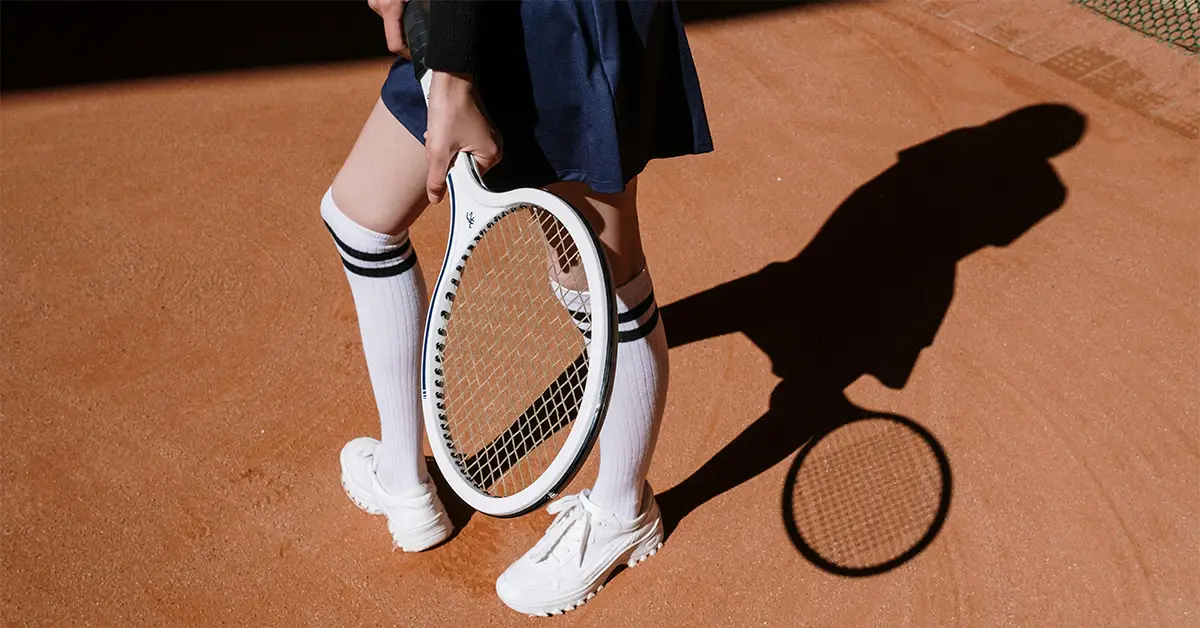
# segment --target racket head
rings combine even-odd
[[[553,499],[581,468],[596,441],[611,394],[617,345],[617,317],[611,275],[600,241],[579,211],[559,197],[543,190],[525,188],[498,194],[486,189],[471,155],[459,154],[449,176],[451,226],[446,256],[430,298],[422,365],[422,395],[426,430],[434,457],[449,486],[470,506],[492,516],[505,517],[522,515]],[[571,274],[555,276],[565,249],[569,254]]]
[[[887,572],[908,562],[931,544],[945,523],[951,501],[952,475],[946,452],[930,432],[907,417],[882,413],[834,425],[814,437],[800,450],[788,473],[783,492],[783,514],[788,535],[801,554],[815,565],[830,573],[851,577],[863,577]]]

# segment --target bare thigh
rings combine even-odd
[[[621,286],[645,268],[646,262],[641,242],[637,211],[637,178],[626,186],[625,192],[617,194],[600,194],[593,191],[584,183],[570,182],[551,184],[547,189],[568,201],[583,213],[591,226],[596,230],[605,249],[612,272],[615,285]]]
[[[364,125],[355,144],[333,183],[333,196],[340,210],[358,224],[380,233],[397,234],[408,229],[419,217],[428,205],[425,187],[427,168],[424,146],[391,114],[380,99],[376,104]],[[616,285],[622,285],[645,267],[637,214],[637,180],[633,179],[621,194],[598,194],[583,183],[567,182],[551,184],[548,189],[575,205],[597,231],[606,251]]]
[[[377,232],[393,235],[408,229],[428,205],[425,188],[427,165],[424,146],[392,115],[380,99],[376,104],[364,125],[355,144],[332,185],[333,198],[341,211],[358,224]]]

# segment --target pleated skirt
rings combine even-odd
[[[600,193],[617,193],[652,160],[709,152],[713,147],[697,72],[675,0],[524,0],[484,2],[483,52],[479,56],[475,81],[487,113],[503,139],[504,159],[484,177],[486,184],[497,192],[518,187],[542,187],[558,181],[581,181]],[[419,140],[423,141],[427,115],[423,96],[409,61],[399,57],[393,64],[380,93],[390,112]]]

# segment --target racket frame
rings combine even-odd
[[[543,189],[523,188],[502,193],[491,192],[483,182],[473,156],[463,151],[457,155],[448,177],[451,222],[445,256],[429,302],[422,354],[421,387],[425,429],[435,460],[449,486],[473,509],[495,517],[514,517],[530,512],[556,497],[582,468],[599,434],[611,395],[615,371],[618,333],[616,303],[611,272],[599,238],[579,211],[564,199]],[[445,414],[444,383],[435,372],[443,363],[445,330],[452,312],[459,277],[480,237],[498,218],[529,204],[545,210],[561,223],[577,247],[590,294],[591,320],[587,377],[578,413],[560,450],[546,469],[532,484],[509,496],[491,496],[480,492],[461,471],[449,446],[450,436]],[[420,80],[427,104],[432,72],[426,70]],[[475,452],[456,452],[465,457]]]

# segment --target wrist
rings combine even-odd
[[[434,71],[431,83],[431,92],[435,92],[448,95],[453,94],[463,94],[470,93],[474,87],[474,78],[472,74],[438,71]]]

